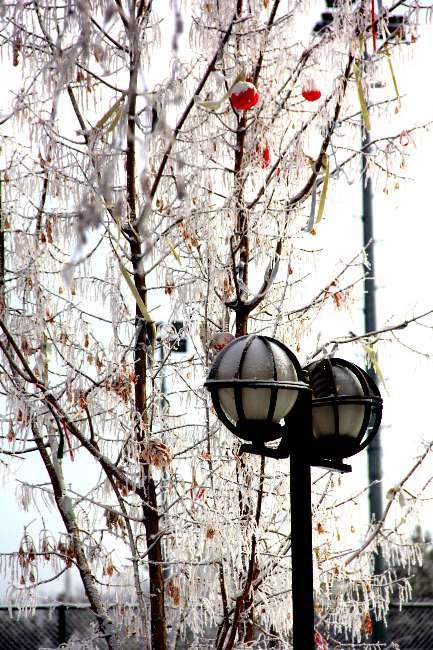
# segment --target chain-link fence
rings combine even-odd
[[[83,650],[87,648],[105,648],[105,644],[98,645],[94,640],[95,618],[88,605],[57,605],[56,607],[46,606],[38,606],[32,619],[22,616],[18,610],[0,607],[0,650],[53,650],[66,643],[75,650]],[[388,641],[394,643],[401,650],[433,650],[433,600],[413,602],[403,605],[401,609],[396,605],[391,605],[388,623]],[[122,643],[122,650],[143,650],[146,646],[143,639],[129,638]],[[188,643],[178,647],[188,648]]]
[[[58,605],[54,607],[48,606],[37,606],[33,617],[26,617],[19,610],[0,607],[0,650],[53,650],[66,643],[75,650],[94,649],[106,649],[106,643],[95,641],[96,622],[95,617],[88,605]],[[143,639],[128,638],[122,645],[122,650],[142,650],[144,646]]]
[[[55,648],[64,643],[75,633],[88,635],[92,620],[92,616],[88,607],[75,607],[71,608],[61,605],[53,608],[41,606],[36,608],[34,616],[29,619],[16,609],[9,610],[5,608],[0,608],[0,650],[35,650],[41,648]]]
[[[433,600],[413,601],[402,606],[401,610],[398,605],[392,605],[390,609],[388,627],[388,639],[398,644],[401,650],[433,650]]]

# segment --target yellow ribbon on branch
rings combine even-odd
[[[329,184],[329,161],[328,157],[325,152],[322,157],[323,179],[323,184],[322,191],[320,197],[319,206],[316,220],[316,224],[320,222],[322,218],[324,211],[325,203],[327,195]]]
[[[388,47],[387,46],[384,50],[388,63],[392,79],[395,92],[398,99],[400,98],[400,95],[397,83],[396,77],[393,66],[390,52]]]
[[[122,96],[120,99],[116,101],[110,109],[100,118],[96,124],[96,129],[101,130],[107,125],[107,131],[109,132],[113,130],[119,121],[122,114],[122,107],[124,99]]]
[[[153,336],[153,340],[155,340],[156,334],[156,328],[153,320],[148,311],[147,307],[139,293],[127,269],[123,264],[115,247],[113,245],[113,251],[118,261],[121,272],[139,308],[144,320],[148,323],[152,330]],[[120,234],[120,224],[117,218],[114,216],[115,221],[118,229],[117,242],[119,242]]]
[[[154,322],[149,313],[146,306],[129,274],[128,270],[126,268],[118,258],[120,268],[123,276],[130,290],[133,295],[143,317],[146,322],[148,322],[152,329],[154,335],[156,335],[156,330]]]
[[[366,131],[371,131],[371,126],[367,103],[365,98],[362,81],[362,75],[360,66],[356,63],[354,66],[355,81],[356,80],[358,96],[362,117]]]
[[[386,391],[388,392],[386,388],[384,375],[378,361],[377,355],[374,349],[371,345],[365,343],[361,343],[369,360],[374,370],[376,375],[379,379],[383,385]]]

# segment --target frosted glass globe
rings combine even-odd
[[[360,432],[364,419],[365,409],[364,405],[348,404],[337,406],[338,416],[338,435],[356,438]],[[360,382],[350,369],[340,366],[333,366],[332,370],[336,387],[336,396],[339,397],[345,396],[364,397],[364,392]],[[334,408],[330,406],[314,406],[313,402],[312,416],[313,424],[313,433],[316,438],[320,438],[328,436],[332,436],[336,434],[336,421]]]
[[[222,380],[233,380],[240,367],[240,374],[238,378],[243,380],[286,381],[298,382],[298,376],[295,367],[283,348],[270,340],[266,343],[258,337],[249,342],[248,338],[242,338],[233,342],[222,354],[215,379]],[[267,420],[271,399],[271,389],[262,387],[253,388],[248,387],[240,389],[242,407],[244,415],[243,419],[256,421]],[[278,423],[291,409],[297,398],[298,390],[279,387],[272,421]],[[218,393],[221,407],[229,418],[235,423],[242,414],[237,408],[235,398],[235,392],[233,388],[219,388]],[[248,343],[248,348],[244,354],[245,347]]]

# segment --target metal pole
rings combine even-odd
[[[315,650],[314,633],[314,607],[313,584],[312,539],[311,488],[311,471],[309,463],[305,462],[302,454],[292,452],[290,456],[290,490],[291,512],[291,540],[292,574],[293,628],[293,650]]]
[[[66,627],[66,606],[63,604],[59,604],[57,608],[58,612],[58,646],[67,642]]]
[[[377,331],[376,309],[375,260],[374,253],[373,212],[373,198],[371,178],[367,178],[366,162],[370,147],[370,137],[368,132],[363,128],[362,143],[362,148],[364,152],[362,174],[362,204],[363,242],[368,262],[364,269],[365,274],[364,283],[364,324],[365,332]],[[383,478],[381,436],[379,431],[367,448],[368,457],[369,503],[370,518],[377,522],[382,518],[383,512],[382,478]],[[386,644],[387,640],[386,628],[383,621],[377,621],[373,616],[373,623],[372,642]],[[374,575],[381,575],[385,569],[385,562],[381,553],[375,553],[374,558]],[[374,368],[370,367],[367,371],[374,381],[379,382]]]

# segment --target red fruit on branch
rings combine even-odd
[[[262,168],[266,168],[269,166],[271,158],[270,154],[270,150],[268,145],[263,146],[257,143],[256,148],[256,149],[258,160],[259,163]]]
[[[270,162],[270,150],[268,146],[264,146],[262,153],[261,166],[262,168],[266,168],[269,166]]]
[[[317,89],[313,81],[309,80],[304,86],[302,90],[302,95],[305,100],[311,102],[317,101],[321,96],[321,90]]]
[[[245,81],[238,81],[233,87],[230,96],[232,105],[236,110],[241,111],[248,110],[256,105],[260,99],[260,95],[253,83]]]

